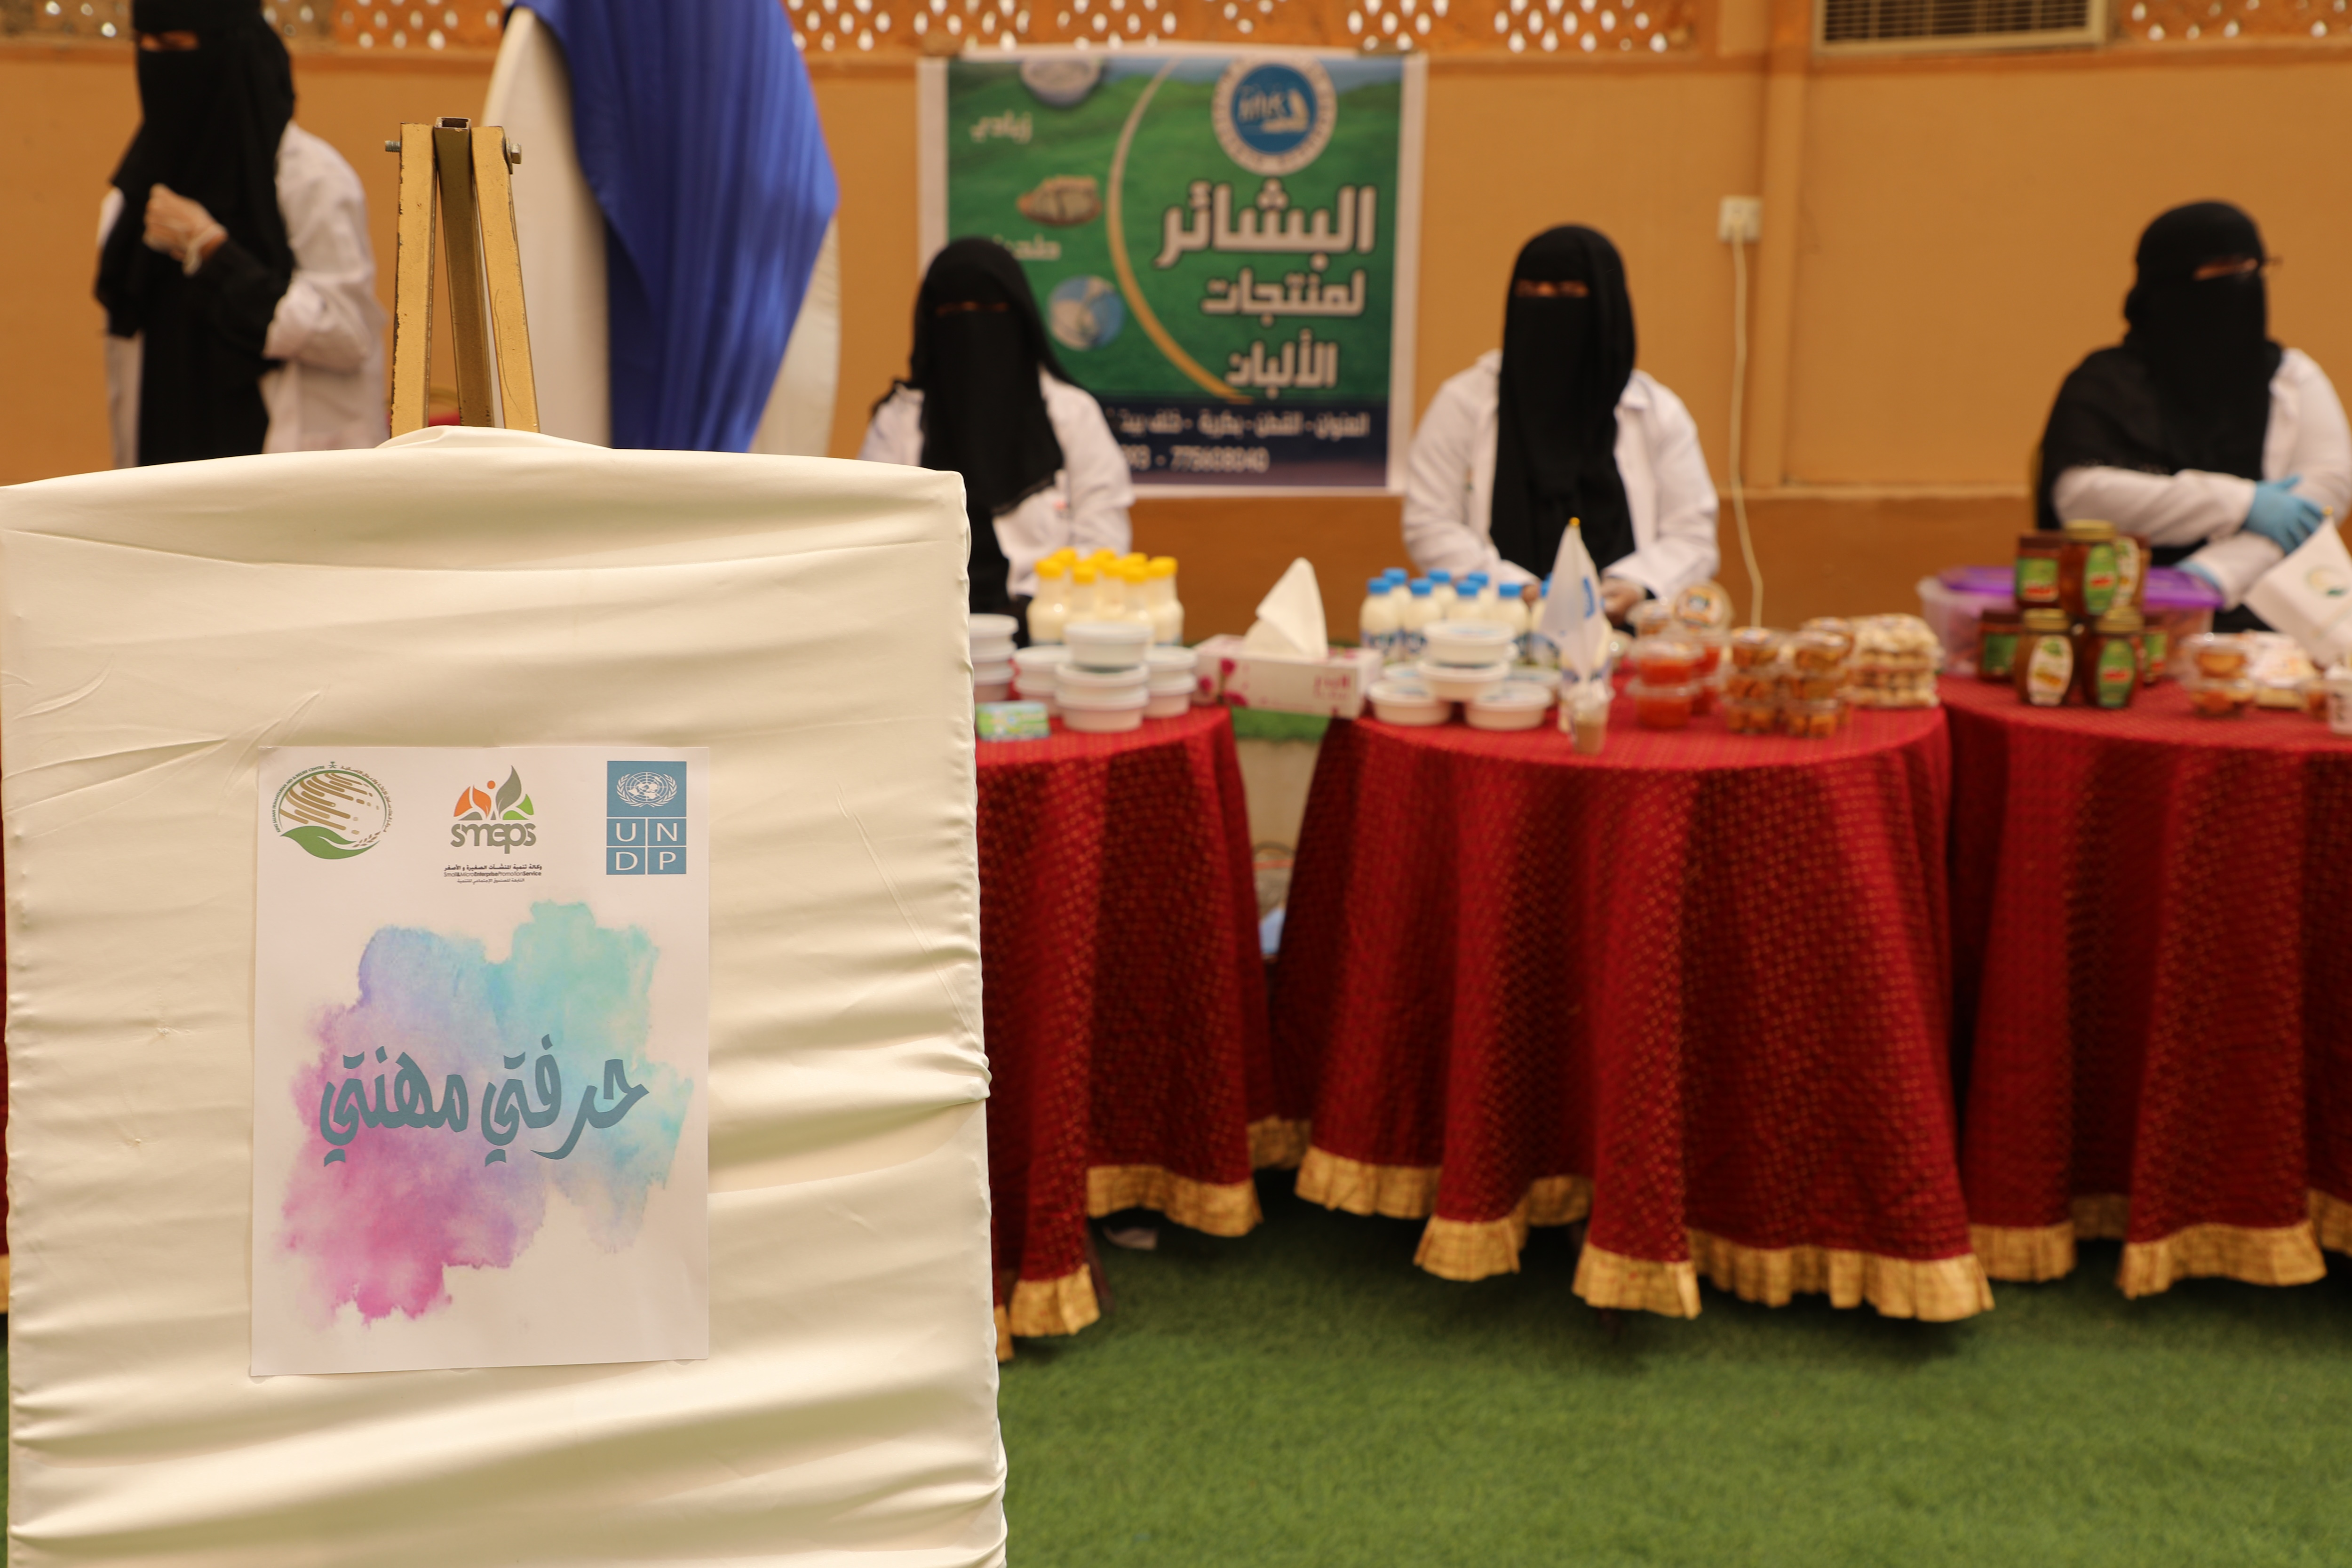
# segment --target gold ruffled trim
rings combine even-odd
[[[1268,1118],[1248,1125],[1252,1169],[1296,1169],[1301,1163],[1310,1143],[1311,1121]]]
[[[1347,1159],[1311,1146],[1305,1152],[1295,1187],[1299,1197],[1324,1206],[1359,1215],[1378,1215],[1400,1218],[1426,1218],[1433,1211],[1440,1173],[1439,1167],[1412,1167],[1372,1164]]]
[[[1806,1246],[1771,1249],[1752,1247],[1694,1229],[1688,1233],[1695,1266],[1717,1287],[1748,1301],[1776,1307],[1787,1305],[1794,1294],[1826,1294],[1836,1308],[1853,1308],[1866,1301],[1883,1316],[1932,1321],[1952,1321],[1991,1310],[1994,1304],[1984,1268],[1973,1253],[1941,1259],[1913,1260],[1856,1251]]]
[[[996,1358],[1001,1364],[1013,1359],[1014,1352],[1009,1310],[1004,1305],[999,1305],[994,1308],[994,1318],[996,1331]]]
[[[2076,1226],[2070,1220],[2042,1227],[2016,1227],[1970,1225],[1971,1247],[1989,1278],[2007,1282],[2037,1283],[2062,1279],[2072,1272],[2076,1263]]]
[[[1050,1280],[1018,1280],[1013,1287],[1008,1306],[997,1310],[1003,1314],[1004,1330],[1013,1336],[1029,1337],[1074,1334],[1099,1319],[1101,1314],[1089,1270],[1083,1267],[1072,1274]],[[1010,1353],[1000,1336],[1000,1359],[1007,1358]]]
[[[1591,1184],[1587,1177],[1562,1175],[1538,1179],[1508,1216],[1477,1223],[1431,1216],[1416,1253],[1415,1264],[1442,1278],[1464,1282],[1517,1271],[1530,1226],[1572,1224],[1591,1212]]]
[[[2307,1194],[2315,1240],[2321,1247],[2341,1253],[2352,1253],[2352,1203],[2318,1189],[2311,1189]],[[6,1276],[5,1256],[0,1256],[0,1290],[5,1290]]]
[[[2128,1298],[2157,1293],[2187,1278],[2221,1277],[2257,1285],[2296,1285],[2323,1279],[2326,1271],[2312,1222],[2307,1220],[2282,1228],[2254,1228],[2219,1225],[2191,1226],[2156,1241],[2126,1244],[2116,1283]]]
[[[2077,1240],[2123,1240],[2128,1234],[2129,1198],[2123,1194],[2095,1194],[2073,1198],[2070,1206],[2071,1218]]]
[[[1634,1258],[1597,1248],[1588,1242],[1582,1250],[1572,1289],[1594,1308],[1645,1310],[1675,1317],[1695,1318],[1700,1310],[1696,1268],[1692,1262],[1659,1262]]]
[[[1156,1165],[1091,1167],[1087,1173],[1087,1213],[1097,1218],[1130,1208],[1154,1209],[1173,1222],[1210,1235],[1230,1237],[1246,1235],[1263,1218],[1254,1182],[1211,1184],[1176,1174]]]

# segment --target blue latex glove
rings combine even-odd
[[[2193,560],[2181,563],[2180,569],[2185,573],[2194,576],[2211,588],[2227,604],[2228,595],[2219,580],[2210,569]]]
[[[2285,552],[2291,554],[2315,532],[2325,517],[2322,508],[2309,500],[2288,493],[2301,481],[2298,474],[2276,480],[2258,482],[2243,528],[2276,543]]]

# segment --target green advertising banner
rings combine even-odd
[[[924,260],[954,237],[995,237],[1021,259],[1066,369],[1101,403],[1140,489],[1399,489],[1411,415],[1412,304],[1417,248],[1422,61],[1290,50],[1115,52],[1054,49],[924,62]]]

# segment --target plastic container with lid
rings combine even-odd
[[[1467,667],[1442,664],[1425,658],[1415,666],[1420,679],[1436,698],[1451,701],[1473,701],[1484,696],[1507,681],[1510,668],[1507,662],[1499,660],[1485,667]]]
[[[2252,653],[2252,646],[2235,635],[2209,633],[2186,637],[2181,649],[2190,673],[2200,677],[2217,679],[2233,678],[2246,673]]]
[[[2113,609],[2088,625],[2075,628],[2077,699],[2087,706],[2106,710],[2127,708],[2140,682],[2141,637],[2145,619],[2138,611],[2126,606]]]
[[[2062,531],[2059,560],[2059,607],[2076,622],[2094,620],[2116,606],[2118,585],[2114,524],[2104,521],[2084,520],[2066,521]]]
[[[1811,673],[1842,672],[1852,644],[1851,631],[1842,627],[1836,631],[1818,629],[1810,623],[1808,628],[1789,636],[1782,644],[1782,659],[1790,669]]]
[[[2022,627],[2018,611],[1988,609],[1979,616],[1977,651],[1975,658],[1976,672],[1979,679],[1996,683],[2011,683],[2013,679],[2013,663]]]
[[[1065,628],[1065,641],[1069,650],[1068,664],[1093,670],[1117,670],[1141,668],[1150,641],[1150,627],[1132,620],[1089,620],[1071,622]]]
[[[1016,648],[1012,638],[974,639],[971,646],[970,657],[975,668],[990,666],[1009,666]]]
[[[1769,666],[1742,668],[1735,665],[1723,671],[1720,685],[1721,694],[1727,700],[1759,701],[1769,704],[1778,698],[1780,682],[1775,667]]]
[[[1130,731],[1139,729],[1149,700],[1147,696],[1139,693],[1133,702],[1115,706],[1105,704],[1062,702],[1060,717],[1066,729],[1076,731],[1097,733],[1114,733]]]
[[[1506,628],[1492,622],[1455,619],[1435,622],[1427,626],[1424,633],[1423,658],[1430,662],[1449,666],[1483,668],[1499,661],[1508,664],[1513,649],[1513,640]]]
[[[2150,543],[2145,537],[2117,530],[2114,541],[2117,583],[2115,607],[2127,606],[2145,612],[2149,574],[2153,562]]]
[[[1645,599],[1635,604],[1626,616],[1625,623],[1635,638],[1670,635],[1675,628],[1676,624],[1672,605],[1668,602],[1655,599]]]
[[[1847,700],[1854,706],[1879,709],[1926,708],[1938,704],[1937,671],[1943,658],[1943,645],[1923,617],[1901,614],[1864,616],[1853,624],[1854,649],[1848,666]]]
[[[1750,626],[1737,629],[1728,634],[1727,649],[1732,667],[1739,668],[1753,668],[1771,666],[1780,660],[1784,634],[1771,628]]]
[[[2021,700],[2034,706],[2055,708],[2064,704],[2074,683],[2074,649],[2066,616],[2059,609],[2036,607],[2022,613],[2021,634],[2014,662],[2013,683]]]
[[[1726,730],[1733,734],[1770,735],[1777,731],[1779,703],[1769,697],[1732,696],[1727,690],[1719,703]]]
[[[2189,696],[2192,712],[2201,717],[2230,718],[2238,716],[2253,701],[2255,692],[2253,680],[2246,677],[2190,676],[2181,682]]]
[[[1806,739],[1825,739],[1833,736],[1846,722],[1847,705],[1841,698],[1790,700],[1780,705],[1778,722],[1780,732],[1793,737]]]
[[[1728,644],[1727,635],[1718,630],[1686,626],[1678,635],[1698,645],[1701,656],[1698,669],[1699,679],[1712,681],[1723,666]]]
[[[1675,616],[1685,626],[1699,630],[1722,632],[1728,630],[1733,612],[1729,595],[1720,583],[1710,580],[1684,589],[1673,600]]]
[[[2039,530],[2021,535],[2017,545],[2013,582],[2014,599],[2021,612],[2033,608],[2058,609],[2061,605],[2059,579],[2063,537],[2056,531]]]
[[[1700,677],[1705,653],[1696,640],[1687,636],[1639,636],[1633,645],[1629,658],[1638,679],[1651,686],[1661,688],[1674,687],[1696,681]]]
[[[1552,691],[1539,684],[1507,681],[1488,694],[1465,705],[1465,719],[1472,729],[1506,731],[1536,729],[1553,703]]]
[[[1432,694],[1425,683],[1412,678],[1391,677],[1375,682],[1367,693],[1376,717],[1386,723],[1409,726],[1427,726],[1445,723],[1451,716],[1453,704]]]
[[[1391,658],[1400,624],[1399,607],[1394,601],[1392,579],[1384,574],[1370,579],[1367,585],[1367,595],[1359,612],[1358,645],[1380,655],[1384,661]]]
[[[1188,690],[1170,692],[1155,689],[1148,691],[1144,715],[1148,719],[1163,719],[1181,717],[1190,711],[1192,705],[1192,693]]]
[[[1654,684],[1637,679],[1627,685],[1625,696],[1633,702],[1636,722],[1644,728],[1664,730],[1686,728],[1695,713],[1701,687],[1695,681]]]
[[[1824,616],[1807,620],[1800,626],[1800,635],[1834,639],[1839,645],[1838,659],[1842,660],[1851,654],[1855,645],[1855,630],[1853,623],[1843,617]]]

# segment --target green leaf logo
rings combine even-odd
[[[314,857],[326,859],[348,858],[364,852],[370,845],[355,845],[326,826],[316,825],[306,825],[288,831],[281,836],[291,839]]]

